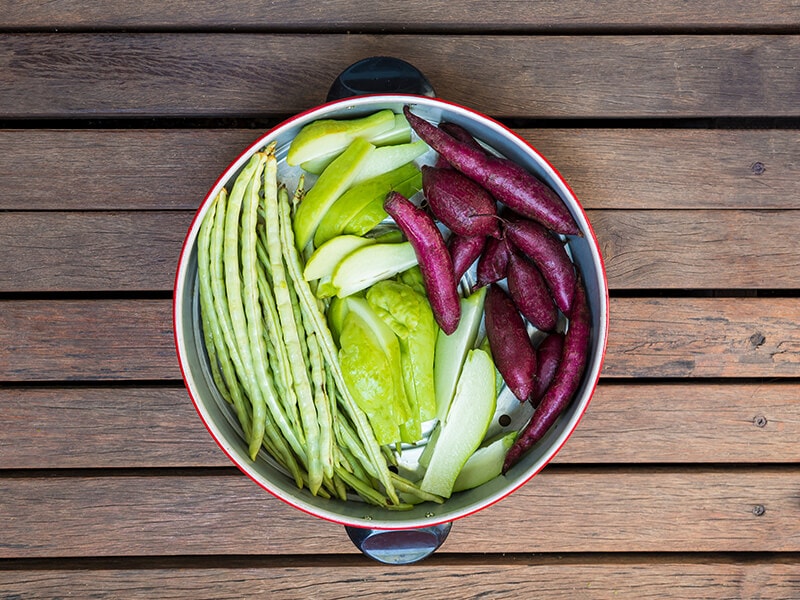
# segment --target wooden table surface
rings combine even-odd
[[[21,1],[3,6],[0,31],[0,598],[474,598],[800,598],[800,78],[800,8],[796,1],[492,2],[228,1]],[[175,266],[192,214],[221,171],[257,136],[287,116],[323,102],[330,83],[346,66],[372,54],[397,56],[421,68],[440,96],[493,116],[515,128],[556,165],[584,205],[601,243],[610,282],[610,338],[601,382],[582,423],[554,462],[512,497],[457,523],[438,553],[414,566],[388,567],[361,556],[340,526],[305,515],[265,493],[228,462],[198,419],[181,379],[172,338],[171,301]]]

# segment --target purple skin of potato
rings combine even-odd
[[[486,245],[484,250],[478,261],[477,270],[477,284],[481,287],[500,280],[507,276],[507,269],[509,260],[510,250],[506,240],[490,237],[486,239]]]
[[[448,335],[454,332],[460,320],[461,308],[452,261],[442,234],[428,213],[397,192],[390,192],[384,202],[384,209],[394,220],[414,248],[434,316],[441,329]]]
[[[526,219],[513,218],[505,221],[504,226],[505,235],[511,244],[534,262],[538,267],[545,279],[556,304],[566,315],[570,312],[577,276],[573,265],[562,242],[548,231],[539,223]]]
[[[438,169],[427,165],[422,167],[422,188],[430,210],[436,218],[455,233],[464,236],[499,236],[500,228],[495,199],[479,185],[454,169]]]
[[[482,236],[460,236],[456,234],[452,234],[447,243],[448,249],[453,265],[456,282],[459,282],[464,274],[469,268],[481,255],[486,244],[486,237]]]
[[[525,318],[533,325],[540,330],[549,332],[554,330],[558,322],[558,312],[544,278],[537,267],[514,251],[510,251],[507,273],[507,280],[509,293],[514,303]]]
[[[578,389],[586,366],[591,332],[591,319],[585,291],[582,281],[578,280],[570,322],[564,341],[560,361],[552,382],[527,425],[507,453],[504,462],[503,473],[507,473],[534,444],[541,439],[552,426],[571,400]]]
[[[564,340],[564,335],[560,333],[552,333],[545,338],[537,348],[537,374],[532,394],[530,400],[532,404],[537,405],[545,393],[552,381],[561,358]]]
[[[484,148],[476,141],[468,131],[459,125],[451,122],[442,122],[439,126],[442,130],[449,134],[456,139],[462,142],[469,144],[485,153]],[[452,168],[452,166],[445,158],[440,155],[437,155],[435,167],[440,168]]]
[[[467,130],[458,124],[451,122],[444,122],[439,125],[439,128],[457,140],[469,145],[485,154],[489,154],[485,150]]]
[[[526,329],[522,317],[508,294],[498,284],[491,284],[487,292],[484,306],[486,331],[493,359],[507,386],[522,403],[532,394],[537,367],[536,353]]]
[[[404,113],[410,125],[417,135],[450,163],[454,168],[485,188],[489,193],[515,211],[540,222],[550,229],[563,234],[580,235],[580,231],[563,201],[551,188],[521,167],[512,161],[489,155],[455,138],[429,122],[415,115],[405,105]]]

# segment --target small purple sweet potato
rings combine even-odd
[[[456,282],[460,281],[462,277],[473,263],[480,257],[486,244],[486,236],[461,236],[453,233],[448,240],[447,245],[453,265]]]
[[[532,404],[537,405],[550,385],[557,370],[561,357],[564,340],[564,334],[560,333],[552,333],[541,342],[537,348],[537,374],[533,392],[530,399]]]
[[[509,255],[507,274],[508,291],[514,303],[522,314],[532,325],[541,330],[548,332],[554,330],[558,322],[558,311],[553,301],[552,296],[544,278],[537,267],[526,258],[513,250]]]
[[[510,251],[506,240],[492,237],[487,237],[485,248],[478,261],[477,270],[477,282],[478,286],[484,286],[506,278]]]
[[[522,317],[508,294],[498,284],[491,284],[487,292],[484,307],[486,332],[494,361],[507,386],[521,402],[527,401],[533,390],[536,371],[536,353],[527,331]]]
[[[448,335],[454,332],[460,320],[461,308],[452,261],[442,234],[428,213],[397,192],[390,192],[384,202],[384,208],[389,215],[393,217],[396,223],[411,244],[415,251],[433,314],[441,329]]]
[[[430,210],[435,217],[456,234],[464,236],[499,236],[500,224],[497,215],[496,202],[484,188],[454,169],[441,169],[427,166],[422,166],[422,189]]]
[[[505,235],[511,244],[534,262],[539,268],[552,294],[557,306],[567,315],[570,310],[573,296],[575,291],[576,271],[567,253],[563,243],[540,224],[531,220],[513,217],[506,220],[503,227]]]

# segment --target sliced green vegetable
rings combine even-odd
[[[495,385],[495,369],[493,361],[487,353],[479,349],[473,349],[468,353],[460,376],[451,408],[444,422],[428,466],[420,486],[422,490],[447,498],[451,496],[455,481],[466,462],[479,446],[485,435],[495,411],[496,404]]]
[[[488,482],[501,474],[506,453],[513,444],[519,432],[513,431],[483,445],[472,454],[464,465],[455,481],[453,488],[454,492],[471,489]]]
[[[399,340],[403,375],[406,394],[413,413],[412,420],[407,423],[408,435],[414,441],[420,440],[421,434],[421,423],[435,417],[436,406],[433,371],[434,365],[434,351],[438,330],[432,311],[426,297],[420,294],[408,285],[392,280],[386,280],[377,283],[368,289],[366,296],[368,302],[375,312],[392,330]]]
[[[379,445],[393,444],[400,439],[400,426],[406,419],[403,402],[396,396],[402,391],[402,381],[398,387],[399,359],[399,345],[390,330],[386,336],[383,324],[376,318],[369,317],[369,306],[366,310],[352,309],[353,304],[366,302],[362,299],[351,298],[347,301],[351,308],[345,317],[340,339],[339,361],[345,381],[358,406],[366,413]]]
[[[386,219],[388,215],[383,206],[383,202],[385,198],[386,194],[374,198],[353,216],[345,225],[342,232],[358,235],[363,235],[369,232]],[[421,173],[417,172],[414,176],[398,184],[386,192],[395,191],[409,198],[413,196],[422,189],[422,180]]]
[[[475,344],[483,312],[483,308],[486,292],[486,287],[481,287],[466,298],[460,299],[462,315],[458,326],[452,334],[448,335],[440,330],[436,339],[434,376],[436,401],[437,405],[436,416],[441,420],[445,419],[452,400],[465,358],[470,350]]]
[[[318,247],[326,241],[342,233],[347,225],[362,209],[378,199],[382,205],[383,199],[393,189],[400,191],[400,185],[409,180],[417,180],[421,188],[421,173],[417,167],[411,163],[406,163],[396,169],[369,179],[354,184],[335,201],[323,217],[316,231],[314,238],[314,244]],[[402,188],[407,189],[408,185]]]
[[[400,243],[389,243],[368,245],[358,249],[346,256],[337,266],[334,270],[331,281],[336,288],[338,297],[345,297],[365,289],[378,282],[392,277],[398,273],[417,265],[417,257],[414,249],[408,241]]]
[[[325,169],[316,182],[306,194],[296,211],[293,226],[298,249],[303,250],[312,239],[319,224],[331,206],[350,186],[358,173],[364,165],[376,147],[361,138],[356,138],[339,157],[338,157]]]
[[[335,267],[348,255],[358,248],[375,243],[374,239],[351,235],[341,235],[330,239],[316,249],[306,263],[303,273],[304,279],[308,281],[332,276]]]
[[[428,151],[429,147],[425,142],[421,141],[411,142],[412,143],[384,146],[376,149],[370,159],[359,172],[356,176],[353,185],[387,173],[409,163]]]
[[[407,120],[403,114],[394,114],[394,126],[390,129],[375,135],[359,135],[376,146],[380,146],[398,144],[408,144],[411,140],[411,129]],[[301,166],[305,171],[316,174],[321,173],[345,148],[338,149],[317,158],[302,163]]]
[[[310,123],[303,127],[291,142],[287,156],[287,163],[292,166],[326,157],[333,157],[342,152],[356,139],[362,138],[366,140],[377,135],[390,131],[395,127],[395,114],[389,108],[364,117],[353,119],[321,119]]]

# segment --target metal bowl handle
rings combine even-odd
[[[406,93],[435,97],[434,89],[425,76],[415,67],[409,63],[397,58],[386,56],[376,56],[363,59],[349,66],[336,79],[329,90],[327,101],[337,100],[354,96],[370,94]]]
[[[434,89],[423,73],[409,63],[397,58],[385,56],[376,56],[363,59],[347,67],[334,81],[327,96],[327,102],[360,95],[388,93],[405,93],[435,97]],[[442,545],[450,530],[452,523],[448,522],[437,526],[398,530],[388,530],[361,528],[345,526],[348,536],[363,554],[379,562],[387,564],[410,564],[426,558]]]
[[[423,559],[430,555],[443,544],[451,528],[451,521],[435,526],[413,529],[393,530],[366,529],[347,526],[345,528],[352,542],[367,556],[379,562],[386,564],[410,564]]]

